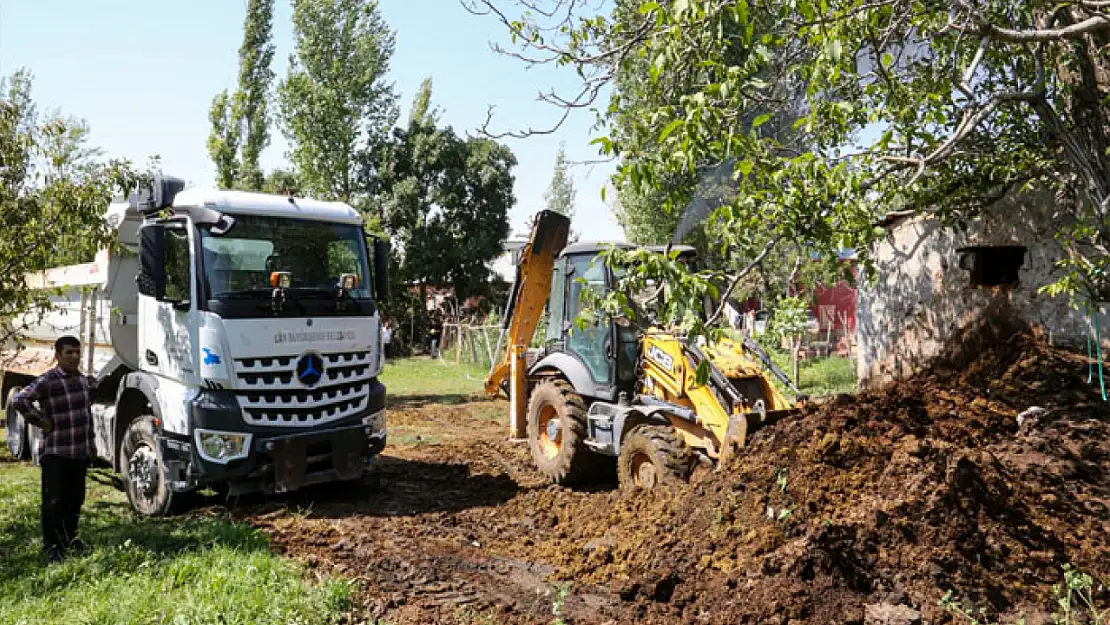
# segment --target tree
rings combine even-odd
[[[285,169],[279,168],[272,171],[265,177],[261,190],[267,193],[297,196],[302,195],[302,185],[295,172]]]
[[[395,45],[394,35],[382,18],[376,0],[293,0],[294,53],[290,57],[289,73],[278,87],[281,125],[291,147],[289,155],[307,191],[322,197],[356,203],[364,211],[368,208],[359,201],[357,184],[363,153],[381,141],[396,118],[396,97],[391,83],[386,82],[386,76]]]
[[[544,195],[547,209],[566,216],[572,220],[575,213],[576,192],[572,178],[568,175],[565,151],[565,144],[560,144],[555,161],[553,175],[548,189]],[[570,237],[572,241],[577,240],[579,234],[572,230]]]
[[[102,216],[116,191],[129,192],[139,182],[139,177],[127,161],[103,161],[101,152],[87,145],[88,127],[83,121],[56,113],[41,118],[31,95],[32,76],[23,69],[8,78],[0,79],[0,226],[5,234],[0,241],[0,320],[3,324],[0,343],[16,336],[24,329],[18,320],[26,313],[32,320],[51,308],[50,292],[31,288],[25,279],[27,275],[54,266],[92,261],[96,252],[111,239]]]
[[[225,189],[234,189],[240,176],[239,143],[240,139],[237,121],[234,116],[229,97],[226,90],[215,96],[209,115],[209,120],[213,127],[207,142],[208,153],[216,167],[216,182],[219,187]]]
[[[418,92],[414,99],[410,113],[410,124],[415,123],[429,123],[433,125],[438,122],[438,113],[432,107],[431,102],[433,87],[431,76],[424,79]]]
[[[664,179],[651,184],[625,176],[617,178],[617,191],[621,207],[618,218],[626,227],[633,242],[654,244],[685,243],[694,245],[704,257],[716,256],[711,244],[719,239],[706,231],[713,229],[707,217],[731,195],[736,195],[739,186],[732,177],[730,167],[735,157],[723,161],[708,159],[687,170],[668,171]],[[614,93],[606,118],[611,140],[621,146],[620,159],[626,170],[638,163],[649,164],[668,157],[668,147],[661,143],[671,119],[698,112],[689,104],[712,76],[712,69],[692,64],[684,71],[664,71],[661,59],[643,54],[631,54],[613,71],[612,82]],[[775,82],[774,94],[755,106],[750,106],[722,124],[717,134],[724,136],[729,132],[741,132],[759,118],[758,133],[764,137],[772,137],[787,149],[797,150],[805,145],[806,136],[792,127],[804,106],[803,86],[798,80],[785,78]],[[743,65],[749,52],[743,41],[743,24],[724,22],[721,40],[720,61],[729,66]],[[622,1],[615,4],[614,17],[621,22],[636,22],[639,2]],[[769,63],[759,74],[765,80],[771,81],[784,75],[784,60],[780,58]],[[675,189],[686,191],[676,202],[667,202],[668,195]],[[653,114],[660,108],[671,112],[666,118]],[[752,19],[766,21],[766,17],[756,14]]]
[[[217,181],[221,188],[240,188],[248,190],[261,190],[266,182],[259,163],[261,153],[269,143],[269,118],[267,110],[268,93],[274,76],[271,66],[274,53],[272,36],[273,0],[249,0],[244,25],[244,37],[239,51],[240,67],[237,91],[230,97],[226,90],[215,96],[209,114],[212,130],[207,143],[210,156],[217,169]]]
[[[457,300],[462,303],[471,295],[483,294],[489,283],[490,270],[488,263],[503,251],[503,244],[509,233],[508,212],[516,202],[513,194],[514,178],[511,172],[518,161],[508,147],[487,138],[460,139],[448,128],[448,150],[442,209],[429,223],[430,235],[426,240],[425,252],[440,251],[438,257],[428,253],[423,256],[428,260],[425,271],[432,280],[451,284]]]
[[[481,138],[460,139],[451,127],[439,128],[431,105],[432,87],[427,79],[414,99],[408,125],[394,129],[390,137],[368,152],[360,180],[366,192],[381,209],[382,225],[394,242],[403,281],[421,284],[451,285],[460,302],[483,291],[489,279],[488,263],[499,254],[509,233],[508,213],[514,203],[512,170],[517,160],[508,148],[492,140]]]
[[[888,212],[935,216],[951,224],[974,218],[985,204],[1032,187],[1053,189],[1062,198],[1055,230],[1069,253],[1049,291],[1092,301],[1110,290],[1110,140],[1110,72],[1110,15],[1104,2],[1068,0],[1059,3],[951,0],[926,4],[909,0],[799,0],[788,3],[777,0],[619,0],[610,15],[595,14],[586,0],[550,0],[517,21],[501,9],[496,13],[524,48],[517,55],[536,62],[572,65],[584,81],[576,95],[548,98],[568,110],[589,107],[625,68],[649,65],[635,74],[651,88],[664,88],[677,76],[691,79],[677,103],[660,98],[629,109],[621,97],[612,98],[600,121],[608,135],[597,138],[603,152],[621,159],[616,178],[663,193],[670,212],[685,204],[696,184],[689,179],[707,167],[728,164],[739,192],[709,217],[722,242],[742,258],[718,284],[727,294],[784,241],[799,241],[826,259],[845,246],[856,250],[866,269],[868,248],[879,232],[874,226]],[[806,140],[795,146],[760,128],[773,120],[767,112],[750,119],[751,112],[780,102],[800,84],[804,98],[795,127]],[[622,115],[654,148],[638,152],[636,142],[617,132]],[[470,7],[477,11],[497,8],[498,0],[479,0]]]

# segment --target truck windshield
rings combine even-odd
[[[234,217],[236,223],[223,235],[213,234],[205,229],[201,231],[204,275],[209,297],[214,300],[234,299],[242,296],[267,295],[271,292],[270,273],[278,271],[292,273],[291,289],[301,297],[311,298],[314,294],[334,298],[341,274],[352,273],[358,277],[357,286],[348,292],[352,299],[371,299],[371,292],[365,243],[361,229],[356,225],[281,218],[242,215]]]

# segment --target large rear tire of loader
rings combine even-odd
[[[30,456],[31,448],[28,439],[28,427],[21,414],[12,404],[12,399],[23,387],[14,387],[9,392],[5,402],[5,414],[7,441],[8,450],[14,459],[25,460]]]
[[[556,484],[567,485],[578,483],[584,480],[594,467],[593,454],[585,444],[587,433],[587,411],[585,403],[568,382],[559,379],[541,381],[533,389],[528,403],[527,432],[531,455],[539,472]]]
[[[687,482],[696,464],[696,457],[671,425],[642,424],[634,427],[623,440],[617,462],[617,470],[620,487],[624,490],[644,489],[648,490],[669,484]]]

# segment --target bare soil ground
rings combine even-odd
[[[727,469],[700,475],[693,484],[662,492],[632,495],[618,491],[610,477],[587,489],[570,490],[546,484],[532,470],[526,447],[506,441],[505,403],[478,398],[447,405],[427,397],[395,399],[389,415],[392,442],[381,462],[382,486],[378,494],[327,486],[282,498],[234,506],[231,513],[264,529],[276,549],[323,573],[356,579],[361,620],[394,623],[550,623],[558,616],[568,623],[864,623],[866,606],[882,603],[912,607],[928,623],[957,622],[937,604],[946,590],[1000,620],[1025,615],[1029,624],[1048,622],[1065,563],[1110,582],[1110,410],[1087,380],[1087,360],[1025,335],[996,342],[975,358],[949,362],[911,380],[873,393],[842,397],[754,435],[746,452]],[[1105,583],[1097,599],[1107,601]]]

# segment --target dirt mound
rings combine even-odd
[[[591,552],[565,563],[560,578],[597,583],[607,580],[641,622],[800,623],[864,622],[866,604],[908,605],[931,623],[945,620],[938,601],[948,589],[965,602],[1005,616],[1023,612],[1035,620],[1055,608],[1052,585],[1062,580],[1062,565],[1069,564],[1110,581],[1110,425],[1107,405],[1085,379],[1086,361],[1025,335],[995,345],[959,370],[938,367],[909,381],[866,395],[840,398],[755,435],[747,452],[726,472],[718,472],[683,492],[614,503]]]
[[[1086,380],[1087,360],[1050,347],[1027,333],[1008,340],[996,334],[977,355],[955,349],[945,362],[908,381],[862,396],[843,396],[758,432],[730,468],[699,476],[692,485],[648,494],[624,494],[610,481],[575,490],[550,486],[535,474],[525,446],[505,440],[504,403],[403,405],[389,414],[398,435],[382,460],[383,488],[376,494],[316,491],[304,495],[306,512],[291,514],[281,500],[238,511],[272,536],[275,548],[307,561],[315,570],[343,575],[358,581],[358,600],[367,617],[395,623],[550,623],[555,609],[566,623],[785,623],[946,622],[952,617],[937,603],[949,589],[966,605],[1002,620],[1023,613],[1033,625],[1056,609],[1053,585],[1060,582],[1065,563],[1110,582],[1110,408]]]

